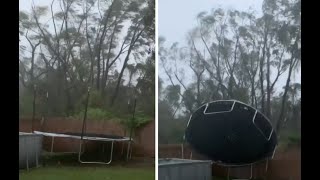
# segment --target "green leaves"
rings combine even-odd
[[[174,106],[177,106],[179,104],[180,96],[179,97],[180,90],[180,86],[178,85],[172,86],[174,85],[171,85],[167,86],[165,90],[166,98],[167,98],[169,103]]]
[[[36,6],[34,10],[35,15],[38,16],[43,16],[47,14],[48,10],[48,6]]]
[[[114,116],[112,113],[102,109],[98,108],[88,108],[87,113],[87,119],[94,120],[113,120],[111,119],[115,118],[115,114]],[[73,116],[78,119],[83,119],[84,114],[83,110],[82,112]]]
[[[139,10],[139,6],[138,2],[134,1],[133,1],[129,4],[128,9],[129,11],[134,12],[138,12]]]
[[[22,11],[19,11],[19,21],[24,21],[29,19],[29,16],[27,15],[28,14]]]
[[[202,19],[204,17],[206,17],[204,16],[208,13],[205,11],[201,11],[203,12],[198,13],[197,17],[198,19]]]
[[[64,12],[58,12],[54,14],[54,17],[58,19],[58,20],[62,20],[63,19],[65,15]]]

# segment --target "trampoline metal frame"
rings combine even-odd
[[[257,116],[258,110],[256,110],[253,118],[252,122],[254,125],[259,131],[263,136],[265,139],[269,141],[270,140],[272,135],[274,131],[273,126],[272,128],[268,138],[267,138],[260,128],[255,124],[256,114]],[[264,116],[264,115],[260,113],[260,114]],[[266,116],[265,119],[267,119]],[[269,123],[270,125],[270,122]]]
[[[223,113],[232,112],[235,104],[236,102],[237,101],[233,101],[233,103],[231,109],[227,111],[223,111],[215,112],[206,113],[206,111],[209,105],[210,104],[214,102],[220,102],[224,100],[219,100],[217,101],[213,101],[209,103],[206,103],[206,107],[204,111],[203,110],[203,114],[207,115],[208,114],[214,114]],[[231,101],[233,100],[229,100],[227,101]]]
[[[96,161],[82,161],[81,158],[81,154],[84,154],[81,152],[82,148],[82,141],[84,140],[80,140],[79,147],[78,160],[80,163],[87,164],[105,164],[107,165],[111,163],[112,162],[113,148],[114,141],[111,141],[111,145],[110,158],[108,162]]]
[[[83,120],[83,124],[81,134],[81,136],[76,136],[64,134],[53,133],[49,133],[37,131],[34,131],[33,127],[35,108],[35,104],[33,107],[32,129],[32,132],[36,134],[41,134],[45,136],[50,136],[51,138],[51,154],[53,153],[54,141],[55,137],[63,137],[67,138],[67,137],[71,138],[80,139],[78,155],[78,160],[80,163],[101,164],[110,164],[112,161],[113,151],[114,141],[128,141],[127,154],[127,160],[131,159],[132,153],[132,147],[131,143],[134,142],[132,139],[131,135],[132,127],[130,133],[130,138],[122,139],[123,140],[117,139],[108,138],[90,137],[84,136],[84,134],[86,123],[87,110],[89,101],[90,93],[90,86],[88,86],[87,93],[85,112]],[[110,158],[108,162],[92,161],[85,161],[81,160],[81,155],[83,154],[82,149],[83,140],[91,140],[102,141],[106,142],[107,141],[111,142],[111,147]],[[134,102],[133,119],[134,119],[136,104],[136,98]],[[35,100],[36,94],[36,85],[34,85],[34,93],[33,97]],[[49,94],[47,90],[46,97],[47,102],[48,102]],[[124,145],[122,143],[122,149],[121,153],[123,156],[123,147]],[[75,152],[61,152],[64,153],[77,153]],[[43,129],[44,118],[43,116],[43,118],[42,127]],[[103,145],[103,153],[104,151],[104,143]],[[92,78],[91,74],[89,78]],[[27,160],[28,162],[28,158],[27,156]],[[37,159],[37,163],[38,165],[38,161]],[[28,165],[27,163],[27,167],[28,169]]]
[[[251,168],[250,172],[250,176],[249,179],[252,179],[253,177],[253,165],[257,163],[262,161],[266,161],[265,172],[267,173],[268,170],[269,160],[274,158],[275,153],[277,148],[277,145],[274,149],[272,156],[267,158],[263,159],[262,160],[247,164],[235,165],[225,164],[215,161],[212,160],[212,164],[216,164],[220,166],[227,167],[228,169],[227,179],[229,180],[230,176],[229,175],[229,169],[232,168],[237,167],[241,167],[250,166]],[[184,159],[184,143],[182,143],[181,146],[182,155],[182,159]],[[192,159],[192,150],[190,153],[190,159]],[[233,179],[236,180],[243,180],[241,179]]]
[[[252,120],[253,125],[256,127],[266,140],[270,141],[272,135],[275,131],[271,124],[270,120],[263,114],[260,112],[261,115],[268,121],[271,126],[272,129],[270,133],[268,138],[266,137],[262,131],[255,123],[255,119],[256,115],[259,111],[253,107],[239,101],[235,100],[219,100],[215,101],[212,101],[203,105],[199,107],[196,111],[204,106],[206,106],[206,107],[203,112],[203,114],[212,114],[223,113],[227,113],[232,112],[234,107],[235,103],[239,103],[250,107],[255,110],[255,113]],[[227,111],[216,112],[210,113],[206,113],[207,108],[210,103],[216,102],[220,102],[221,101],[232,101],[233,103],[231,110]],[[192,115],[190,115],[187,125],[187,129],[192,118]],[[185,140],[185,135],[184,133],[183,140],[184,142]],[[274,153],[277,146],[276,146],[273,153]],[[249,163],[248,165],[250,165]]]
[[[232,112],[235,104],[236,103],[242,104],[246,106],[250,107],[258,112],[260,112],[261,115],[271,124],[272,124],[270,120],[265,115],[255,108],[249,105],[237,100],[215,100],[217,101],[212,101],[202,105],[196,110],[194,111],[196,111],[204,106],[206,106],[206,107],[203,112],[203,114],[210,114],[225,113]],[[220,102],[222,101],[226,101],[233,102],[233,104],[231,110],[227,111],[214,112],[210,113],[206,113],[207,108],[210,103],[216,102]],[[189,118],[189,120],[187,124],[187,128],[192,117],[192,114]],[[272,126],[272,128],[274,132],[274,128]]]
[[[213,164],[216,164],[220,166],[229,167],[234,167],[249,166],[259,162],[266,161],[270,160],[268,159],[273,159],[277,148],[277,145],[274,149],[271,157],[264,158],[260,160],[250,163],[244,164],[228,164],[222,163],[219,161],[217,161],[211,160]],[[182,159],[184,159],[184,143],[185,145],[184,141],[181,145],[181,151]],[[190,160],[192,157],[192,151],[191,149],[190,156]],[[185,140],[186,139],[182,140],[185,141]],[[267,170],[267,167],[266,168]]]
[[[270,140],[272,135],[275,131],[273,127],[271,125],[272,129],[268,138],[267,138],[261,130],[262,129],[258,128],[254,121],[255,121],[256,114],[259,112],[257,109],[251,106],[241,102],[237,100],[218,100],[216,101],[212,101],[208,103],[204,104],[197,109],[196,111],[204,106],[206,106],[206,107],[203,112],[203,114],[208,114],[227,113],[232,112],[234,107],[235,103],[239,103],[250,107],[255,110],[255,113],[253,117],[252,122],[254,125],[265,138],[265,139],[269,141]],[[262,159],[262,160],[251,163],[238,165],[225,164],[220,162],[212,161],[212,164],[216,164],[221,166],[228,167],[228,177],[227,175],[228,180],[229,180],[229,168],[236,167],[252,166],[251,167],[250,175],[249,179],[252,179],[253,175],[253,165],[257,163],[262,161],[266,161],[265,173],[268,169],[269,159],[273,159],[275,154],[276,148],[277,150],[277,145],[276,145],[273,151],[273,153],[271,157],[269,157]],[[230,110],[228,111],[214,112],[210,113],[206,113],[206,111],[208,107],[209,104],[214,102],[218,102],[221,101],[233,101],[233,104]],[[184,158],[184,142],[181,144],[182,158]],[[264,115],[265,114],[260,113],[269,123],[270,124],[271,124],[270,120]],[[190,115],[187,125],[188,128],[190,122],[192,118],[192,115]],[[185,134],[183,137],[183,141],[187,140],[186,139],[185,140]],[[192,150],[190,156],[191,159],[192,154]],[[241,179],[236,179],[239,180]]]
[[[267,174],[269,162],[269,159],[273,159],[276,149],[276,147],[273,152],[273,154],[271,158],[267,158],[260,161],[257,161],[249,164],[235,165],[230,165],[221,163],[214,161],[211,162],[211,164],[216,164],[220,166],[227,167],[227,179],[229,180],[230,178],[230,173],[229,175],[230,168],[241,167],[250,166],[250,177],[247,179],[252,179],[253,177],[253,168],[254,164],[255,164],[262,161],[266,161],[265,171]],[[181,147],[182,155],[182,159],[184,159],[184,146],[182,142]],[[192,159],[192,152],[191,150],[189,159]],[[232,179],[235,180],[246,180],[244,179]]]
[[[234,180],[245,180],[250,179],[248,180],[252,179],[253,175],[253,165],[255,164],[251,164],[250,167],[250,177],[246,179],[240,178],[242,179],[236,179],[238,178],[235,179],[231,179]],[[227,179],[229,180],[230,178],[230,172],[229,174],[230,170],[231,167],[228,167],[227,174]]]
[[[130,149],[129,146],[130,142],[134,142],[131,138],[131,141],[129,138],[121,139],[102,138],[96,137],[90,137],[84,136],[81,140],[81,136],[77,136],[64,134],[53,133],[49,133],[37,131],[34,131],[35,134],[40,134],[44,136],[51,137],[51,144],[50,153],[53,154],[54,141],[55,137],[68,138],[79,139],[80,141],[79,146],[79,150],[74,152],[59,152],[62,153],[77,153],[78,155],[78,160],[80,163],[87,164],[103,164],[107,165],[111,163],[112,161],[113,156],[114,144],[115,141],[120,142],[128,142],[128,147],[129,155],[130,153],[129,159],[131,159],[132,150],[132,146]],[[88,140],[106,142],[111,142],[111,146],[110,157],[109,161],[105,162],[101,161],[85,161],[81,160],[81,155],[86,151],[82,151],[83,148],[84,150],[83,144],[82,146],[84,140]],[[124,149],[123,146],[124,146],[122,143],[122,149]],[[103,153],[104,151],[104,144],[103,146]],[[123,150],[122,153],[123,155]]]

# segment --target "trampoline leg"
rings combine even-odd
[[[278,146],[276,146],[273,152],[271,159],[273,159],[274,158],[277,147]]]
[[[38,151],[37,148],[35,154],[36,152],[36,167],[38,167]]]
[[[190,158],[192,161],[192,150],[190,154]]]
[[[250,178],[249,176],[248,180],[251,180],[253,176],[253,164],[251,164],[250,167]],[[228,168],[228,180],[229,178],[229,166]],[[243,179],[232,179],[235,180],[245,180]]]
[[[253,164],[251,164],[250,174],[250,178],[248,179],[252,179],[253,175]]]
[[[26,167],[28,171],[29,169],[29,155],[26,141],[25,139],[26,154]]]
[[[81,163],[92,164],[110,164],[112,161],[113,151],[113,147],[114,141],[111,141],[111,145],[110,160],[107,162],[91,162],[89,161],[85,162],[87,161],[82,161],[81,158],[82,142],[82,140],[80,140],[79,149],[78,157],[78,161]]]
[[[266,164],[265,171],[267,174],[268,167],[268,163],[269,159],[267,159]]]
[[[127,147],[127,158],[126,156],[127,162],[129,160],[130,152],[131,148],[130,150],[131,146],[131,141],[129,141]]]
[[[122,144],[121,155],[123,155],[124,151],[124,142],[120,143]]]
[[[53,150],[54,142],[54,136],[52,136],[51,149],[51,154],[53,154]]]
[[[85,151],[85,145],[84,145],[81,150],[82,155]],[[85,142],[82,143],[85,144]]]
[[[227,180],[229,180],[229,179],[230,175],[229,177],[230,173],[229,175],[230,168],[228,166],[227,173]]]
[[[112,141],[111,146],[110,160],[109,161],[107,164],[110,164],[112,161],[113,151],[113,147],[114,141]]]
[[[82,149],[82,140],[80,140],[79,147],[78,157],[78,161],[81,162],[81,155],[82,151],[81,153]]]
[[[131,161],[132,157],[132,151],[133,149],[131,145],[130,147],[130,153],[129,158]]]
[[[182,142],[181,147],[181,153],[182,157],[181,155],[182,159],[184,159],[184,146]]]

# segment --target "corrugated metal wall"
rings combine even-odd
[[[158,173],[158,179],[161,180],[210,180],[212,179],[212,175],[211,162],[209,161],[200,161],[181,159],[172,159],[168,160],[173,162],[168,163],[161,163],[161,160],[159,160]]]
[[[301,180],[301,151],[300,147],[295,147],[293,146],[285,150],[277,150],[273,160],[268,161],[268,168],[266,172],[266,161],[258,163],[253,166],[253,178],[263,178],[273,180]],[[159,145],[159,158],[182,158],[181,144],[170,144],[168,145]],[[250,166],[246,167],[229,168],[229,173],[231,177],[242,178],[246,178],[250,177]],[[184,158],[189,159],[189,158],[202,160],[207,159],[203,156],[202,156],[191,150],[190,146],[184,145]],[[220,166],[213,164],[212,171],[215,176],[226,177],[228,173],[228,168]]]
[[[40,158],[42,147],[42,139],[43,139],[41,135],[29,134],[19,134],[19,169],[30,168],[35,167],[40,162]]]

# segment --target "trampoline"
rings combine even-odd
[[[54,143],[55,138],[67,138],[78,139],[80,140],[78,152],[62,152],[65,153],[78,153],[78,160],[80,163],[103,164],[110,164],[112,161],[114,146],[114,142],[123,142],[122,145],[122,152],[121,152],[123,155],[123,151],[125,142],[127,142],[127,160],[131,159],[132,151],[131,143],[134,142],[132,137],[133,129],[133,125],[132,121],[133,121],[135,117],[136,103],[136,97],[134,100],[133,108],[130,131],[130,137],[125,137],[114,135],[103,134],[91,133],[86,132],[87,111],[88,107],[89,100],[90,94],[90,87],[88,87],[85,107],[84,112],[84,117],[83,117],[81,133],[71,132],[58,133],[46,132],[44,129],[44,123],[46,118],[44,117],[43,116],[43,121],[41,127],[41,131],[35,131],[34,128],[33,124],[35,117],[34,118],[35,110],[35,106],[33,106],[32,128],[31,132],[35,134],[42,135],[42,136],[51,137],[51,149],[50,151],[52,155],[53,151]],[[111,142],[111,146],[110,157],[109,161],[106,162],[102,161],[84,161],[80,158],[84,152],[82,146],[84,145],[83,142],[85,140],[90,141]],[[49,96],[47,91],[46,98],[47,104]],[[36,92],[36,88],[34,88],[34,98],[35,100]],[[104,151],[104,145],[103,147],[103,153]]]
[[[34,131],[34,134],[37,134],[42,135],[47,137],[51,137],[51,148],[50,152],[53,153],[54,143],[55,138],[69,138],[78,139],[80,140],[80,144],[79,149],[77,152],[63,152],[66,153],[78,153],[78,161],[81,163],[88,163],[105,164],[109,164],[112,162],[113,152],[113,148],[114,142],[127,142],[127,150],[129,153],[131,158],[132,149],[129,142],[133,141],[133,139],[132,138],[113,135],[100,134],[92,133],[86,133],[82,135],[81,137],[82,133],[74,133],[70,132],[62,133],[52,133],[48,132]],[[107,142],[111,142],[111,146],[110,157],[109,161],[105,162],[99,161],[85,161],[81,160],[81,156],[84,152],[82,147],[82,140],[95,141]],[[122,145],[122,153],[123,151],[124,145],[123,147]]]
[[[273,158],[277,144],[277,137],[275,132],[269,119],[256,109],[242,102],[235,100],[219,100],[204,104],[200,107],[190,116],[185,133],[184,138],[191,146],[193,150],[209,158],[214,163],[219,165],[228,167],[251,166],[251,178],[252,176],[252,165],[255,163],[267,160],[268,165],[268,160]]]

